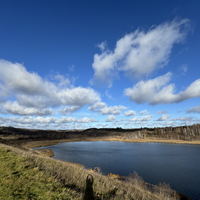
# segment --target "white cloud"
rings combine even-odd
[[[144,75],[149,75],[151,72],[164,66],[168,63],[170,54],[174,44],[182,42],[185,38],[187,34],[190,29],[190,21],[186,19],[179,20],[181,21],[176,20],[169,22],[164,23],[158,26],[153,26],[147,31],[136,30],[135,32],[125,35],[124,37],[117,41],[114,51],[107,50],[104,42],[98,46],[102,50],[102,54],[95,54],[94,57],[93,67],[94,71],[94,77],[92,81],[94,83],[100,81],[109,84],[111,87],[113,78],[118,75],[118,71],[125,71],[129,76],[133,75],[137,77]]]
[[[39,106],[43,105],[44,107],[48,107],[51,106],[56,107],[64,105],[77,106],[81,107],[85,105],[90,105],[100,100],[98,93],[96,93],[93,89],[89,88],[85,88],[79,87],[70,89],[69,88],[54,90],[49,90],[49,94],[45,95],[46,94],[36,95],[16,95],[17,98],[20,104],[35,106]]]
[[[192,108],[187,109],[186,112],[189,113],[200,113],[200,105],[197,106]]]
[[[116,117],[114,115],[110,115],[109,117],[105,119],[105,122],[110,122],[114,121]]]
[[[120,115],[121,114],[121,110],[126,109],[126,107],[119,105],[120,106],[115,106],[105,107],[100,110],[101,114],[106,115],[110,114],[115,115]]]
[[[78,106],[70,106],[72,107],[67,107],[59,109],[58,111],[60,114],[65,115],[70,114],[80,109],[82,107]]]
[[[144,111],[140,111],[140,115],[148,115],[150,113],[146,110],[142,110]]]
[[[95,111],[97,111],[101,109],[102,108],[107,107],[107,104],[103,102],[98,102],[88,108],[88,110]]]
[[[166,104],[174,103],[178,103],[191,98],[200,97],[200,79],[197,79],[197,80],[190,84],[186,89],[187,90],[182,91],[177,94],[174,94],[175,86],[172,84],[169,85],[164,87],[156,94],[154,96],[151,101],[152,106],[153,105],[161,103]]]
[[[53,117],[47,117],[45,118],[40,116],[33,118],[35,117],[28,116],[24,116],[22,117],[7,117],[9,118],[0,117],[0,123],[7,126],[11,124],[14,126],[18,126],[19,127],[25,124],[29,125],[30,127],[35,125],[40,126],[47,126],[47,127],[53,124],[56,125],[57,123],[58,129],[62,124],[71,123],[76,123],[80,125],[80,123],[90,123],[97,122],[99,121],[93,118],[89,118],[85,117],[81,119],[77,119],[73,117],[63,117],[59,118]],[[77,126],[78,128],[78,125]]]
[[[56,75],[50,78],[54,79],[52,80],[57,80],[59,82],[58,85],[59,87],[66,86],[68,87],[71,86],[71,82],[70,82],[69,78],[65,78],[65,77],[59,74]]]
[[[75,88],[69,89],[67,88],[57,92],[57,94],[55,94],[55,97],[60,99],[60,102],[58,102],[62,105],[77,105],[79,106],[90,105],[97,101],[101,100],[100,99],[99,95],[94,90],[90,88],[77,87]]]
[[[132,116],[136,115],[136,112],[132,110],[129,110],[125,112],[125,116]]]
[[[157,111],[156,115],[157,114],[162,114],[169,113],[165,110],[161,111]]]
[[[35,108],[46,109],[44,113],[48,114],[47,110],[54,107],[65,106],[71,106],[75,108],[80,108],[86,105],[91,105],[101,100],[99,94],[91,88],[75,87],[71,85],[69,79],[63,77],[62,75],[57,75],[53,77],[60,83],[56,84],[47,80],[42,79],[40,76],[33,72],[28,72],[25,67],[21,64],[17,63],[13,63],[0,59],[0,97],[8,98],[14,95],[18,101],[12,104],[12,108],[8,109],[8,106],[3,106],[10,112],[15,113],[14,110],[21,115],[23,112],[19,110],[19,106],[23,106],[25,110],[24,114],[29,113],[39,113]],[[18,112],[16,110],[18,104]],[[34,108],[32,110],[29,108]]]
[[[124,90],[124,94],[130,98],[130,100],[135,102],[138,104],[144,103],[151,100],[152,97],[159,91],[161,87],[165,86],[169,81],[172,74],[170,73],[168,73],[163,76],[157,77],[155,79],[151,79],[147,81],[141,81],[136,84],[133,88],[128,88]]]
[[[111,106],[109,107],[105,107],[101,109],[100,110],[101,114],[106,115],[111,114],[116,115],[120,115],[121,114],[121,110],[123,109],[127,109],[123,106]]]
[[[49,108],[42,109],[38,108],[24,107],[23,105],[19,105],[17,101],[13,102],[13,103],[9,101],[2,104],[2,110],[4,114],[23,115],[21,116],[26,115],[34,115],[39,116],[54,115],[54,113],[53,109]]]
[[[171,116],[169,115],[163,115],[158,119],[153,121],[164,121],[168,120]]]
[[[101,51],[104,51],[105,50],[107,46],[107,42],[105,41],[97,45],[98,49],[99,47]]]
[[[185,89],[187,90],[182,91],[177,94],[174,94],[175,89],[175,85],[173,84],[168,84],[172,75],[173,74],[169,73],[166,74],[147,81],[141,81],[136,84],[133,88],[128,88],[124,90],[124,94],[129,97],[130,100],[135,102],[139,104],[147,102],[152,105],[161,104],[165,104],[178,103],[191,98],[200,97],[200,79],[198,79],[191,84]]]
[[[103,115],[119,115],[121,114],[121,110],[126,109],[128,108],[125,107],[120,105],[118,106],[112,106],[108,107],[106,103],[102,102],[98,102],[88,108],[88,110],[99,112]]]
[[[136,117],[132,119],[127,120],[129,121],[149,121],[153,118],[152,117],[151,115],[148,115],[140,118]]]
[[[59,118],[55,119],[56,120],[51,122],[54,123],[62,124],[60,123],[64,124],[62,123],[68,123],[77,122],[78,120],[76,118],[72,117],[63,117]]]
[[[41,80],[43,79],[35,73],[34,72],[30,73],[28,72],[22,64],[17,63],[13,63],[1,59],[0,62],[0,79],[2,83],[3,81],[2,88],[7,89],[8,93],[12,91],[12,92],[16,92],[28,95],[32,95],[32,94],[36,95],[40,95],[43,93],[48,93],[47,88],[54,91],[56,87],[55,85],[49,82]]]
[[[97,122],[99,121],[93,118],[89,118],[85,117],[79,120],[78,121],[78,122],[83,123],[88,123]]]

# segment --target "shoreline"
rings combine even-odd
[[[41,157],[34,157],[38,155],[28,154],[24,154],[24,151],[17,148],[8,145],[0,144],[0,150],[2,154],[1,158],[2,160],[0,163],[7,162],[6,170],[2,171],[5,172],[8,167],[11,171],[12,177],[3,176],[4,180],[5,178],[4,184],[8,182],[8,183],[5,187],[6,189],[10,188],[8,184],[13,183],[13,178],[15,178],[15,181],[20,182],[20,185],[25,184],[31,183],[30,186],[31,188],[37,186],[37,182],[41,182],[46,185],[50,186],[54,183],[48,184],[44,180],[53,181],[53,179],[49,180],[53,173],[57,178],[59,174],[59,178],[56,182],[53,192],[58,192],[60,196],[60,190],[57,190],[59,181],[65,181],[64,189],[65,193],[63,193],[65,196],[71,194],[66,191],[66,185],[72,186],[71,185],[72,180],[74,184],[73,187],[80,190],[81,186],[84,186],[83,194],[85,191],[85,180],[89,173],[95,179],[97,184],[92,187],[94,191],[97,196],[102,195],[106,196],[107,192],[113,189],[111,188],[116,188],[116,191],[121,190],[117,193],[113,193],[114,196],[119,195],[120,198],[122,193],[124,198],[129,196],[135,194],[134,198],[142,197],[139,199],[143,199],[145,197],[152,200],[155,199],[160,199],[161,193],[159,192],[162,188],[162,197],[166,194],[174,194],[175,199],[185,199],[190,200],[192,199],[170,188],[165,188],[163,190],[162,186],[157,185],[153,185],[149,183],[143,181],[140,176],[135,177],[136,181],[140,181],[139,185],[129,181],[124,183],[122,180],[123,176],[115,174],[111,174],[107,175],[99,174],[98,171],[92,170],[89,171],[80,166],[77,166],[76,163],[73,163],[62,161]],[[51,192],[52,187],[47,188],[45,187],[41,187],[41,183],[39,189],[42,188],[42,195],[46,190],[48,195],[50,190]],[[40,179],[35,180],[35,174],[43,173],[42,176],[38,176]],[[5,194],[13,193],[13,188],[12,188]],[[17,172],[15,168],[12,168],[14,162],[16,167],[18,165]],[[32,170],[31,173],[23,173],[28,170]],[[24,195],[28,194],[25,190]],[[19,157],[23,157],[23,163],[21,158]],[[55,166],[56,164],[56,168],[50,166]],[[66,177],[66,172],[68,173]],[[130,192],[134,191],[134,193]],[[31,167],[29,166],[34,165]]]
[[[46,140],[34,141],[24,142],[26,143],[21,146],[28,148],[33,148],[49,146],[56,145],[60,143],[71,142],[79,142],[86,141],[84,142],[91,141],[107,141],[114,142],[116,141],[121,142],[140,143],[162,143],[181,144],[200,144],[200,141],[198,140],[191,141],[185,140],[177,140],[163,139],[153,138],[135,139],[129,139],[115,138],[109,137],[111,138],[91,138],[87,137],[87,138],[68,139],[54,140]]]
[[[78,139],[69,139],[53,140],[35,141],[27,142],[23,147],[31,149],[35,147],[42,147],[54,145],[61,143],[70,142],[77,142],[86,141],[84,142],[91,141],[102,141],[119,142],[146,143],[160,143],[179,144],[199,144],[200,146],[200,141],[195,141],[175,140],[169,140],[153,138],[137,139],[130,139],[110,138],[80,138]],[[104,174],[101,175],[107,177],[114,179],[122,180],[125,177],[119,174],[113,174],[111,173],[106,175]],[[69,163],[75,166],[79,167],[83,169],[89,170],[93,173],[95,173],[95,170],[90,169],[86,169],[82,164],[67,161],[63,161],[61,162]],[[191,198],[183,194],[178,192],[180,199],[183,199],[192,200]],[[50,156],[49,155],[42,152],[42,150],[35,150],[33,151],[39,152],[40,156],[41,154],[46,156],[49,157],[53,157],[54,153],[52,150],[51,150],[53,154]],[[155,186],[155,185],[145,182],[146,185],[150,185]],[[51,149],[43,149],[43,151],[49,150]]]
[[[21,143],[21,147],[24,147],[22,148],[32,151],[30,152],[34,152],[38,155],[42,155],[46,157],[53,157],[54,153],[52,150],[49,149],[35,150],[31,148],[38,147],[42,147],[54,145],[61,143],[68,142],[88,141],[105,141],[116,142],[114,141],[123,142],[129,142],[152,143],[162,143],[181,144],[200,144],[200,141],[198,140],[194,141],[182,140],[175,140],[161,139],[150,137],[152,138],[134,139],[127,139],[112,137],[98,137],[100,138],[92,137],[83,137],[79,138],[64,139],[56,140],[46,140],[28,141],[23,141],[23,143]],[[107,177],[114,179],[121,179],[123,176],[116,174],[105,175],[101,174],[104,176]],[[64,163],[69,163],[81,169],[81,168],[84,169],[86,168],[82,165],[78,163],[71,162],[65,161],[61,161]],[[190,200],[192,199],[178,192],[180,199],[186,199]],[[85,170],[90,170],[92,173],[91,169],[87,169]]]

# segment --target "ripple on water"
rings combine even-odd
[[[200,161],[199,157],[200,153],[200,145],[153,143],[135,143],[113,142],[100,142],[77,142],[61,143],[53,146],[45,147],[54,151],[54,158],[82,164],[87,168],[100,167],[101,171],[106,174],[111,173],[127,176],[135,171],[147,182],[154,184],[158,184],[160,182],[165,182],[171,186],[171,188],[176,190],[190,197],[195,200],[200,200]]]

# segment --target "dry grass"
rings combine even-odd
[[[37,167],[34,167],[28,164],[27,163],[27,158],[22,156],[19,154],[14,152],[6,147],[0,147],[0,200],[15,200],[30,199],[34,200],[38,199],[47,200],[60,199],[73,200],[77,200],[82,198],[82,194],[75,191],[69,188],[64,187],[60,182],[55,180],[54,177],[48,175]]]
[[[0,144],[0,148],[5,148],[10,150],[17,155],[19,155],[23,158],[26,165],[38,169],[38,172],[43,172],[47,176],[54,179],[54,181],[58,182],[65,188],[75,192],[79,194],[81,200],[84,195],[87,188],[86,181],[88,174],[91,174],[93,178],[92,187],[92,191],[94,199],[103,200],[110,199],[117,200],[124,199],[122,200],[131,199],[152,200],[161,199],[165,200],[175,199],[179,199],[178,195],[175,191],[171,190],[169,186],[165,184],[159,186],[155,186],[149,187],[149,185],[144,182],[141,177],[140,177],[135,173],[122,181],[121,181],[110,176],[107,177],[100,174],[100,170],[97,168],[91,171],[72,163],[65,162],[56,160],[39,155],[35,155],[33,150],[25,151],[6,145]]]
[[[43,155],[49,157],[53,157],[54,156],[54,152],[50,149],[40,149],[42,150],[37,150],[38,154]]]
[[[182,144],[200,144],[200,141],[198,140],[193,141],[181,140],[170,139],[154,138],[145,138],[135,139],[131,139],[115,138],[107,138],[109,139],[105,139],[101,141],[115,141],[130,142],[136,142],[143,143],[141,142],[148,143],[167,143]]]

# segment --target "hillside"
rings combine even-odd
[[[133,129],[111,128],[99,128],[101,129],[94,128],[83,130],[48,130],[26,129],[10,127],[0,127],[0,138],[4,139],[12,143],[19,144],[24,143],[30,141],[53,140],[58,140],[67,139],[74,140],[97,139],[95,140],[102,139],[110,139],[108,138],[123,140],[151,139],[151,138],[155,139],[172,140],[195,141],[200,141],[200,124],[196,124],[189,126],[170,127],[158,128],[145,128]]]
[[[0,127],[0,199],[81,199],[85,200],[88,199],[86,191],[93,194],[93,199],[144,199],[190,199],[170,189],[169,185],[163,184],[156,186],[144,182],[135,172],[129,177],[123,177],[111,174],[107,177],[102,175],[98,169],[89,171],[79,165],[66,162],[58,161],[48,157],[54,154],[51,152],[47,153],[30,149],[30,147],[41,146],[46,146],[56,144],[60,142],[89,140],[93,141],[98,140],[109,140],[113,141],[117,140],[131,142],[185,142],[200,142],[200,124],[190,126],[155,128],[127,129],[117,128],[109,129],[101,128],[103,129],[69,130],[62,130],[58,131],[52,130],[36,130],[7,127]],[[93,186],[90,185],[91,178],[90,173],[94,180]],[[90,177],[88,181],[87,180],[88,175]]]
[[[114,199],[119,200],[121,199],[126,200],[130,199],[153,200],[160,199],[164,200],[166,199],[170,200],[174,199],[190,199],[170,189],[170,187],[164,183],[156,186],[145,183],[135,172],[130,176],[125,178],[115,175],[103,176],[98,169],[96,170],[87,170],[80,166],[71,163],[54,160],[54,159],[37,155],[34,150],[30,150],[26,151],[6,145],[0,144],[0,199],[8,199],[12,200],[19,199],[62,199],[87,200],[91,199],[96,200],[103,200]]]

